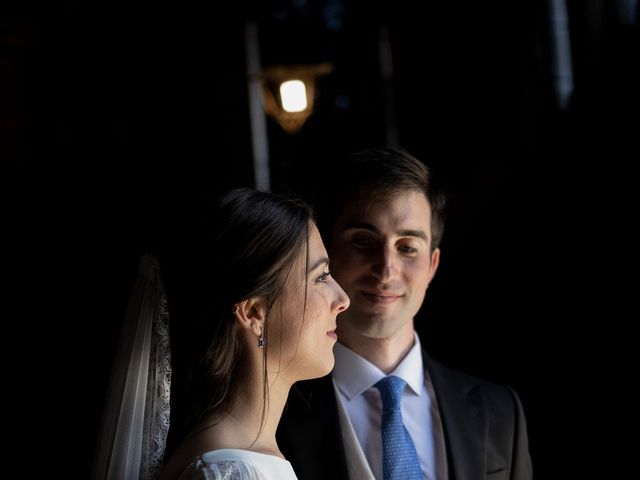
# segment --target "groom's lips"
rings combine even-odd
[[[362,295],[370,301],[377,304],[390,304],[396,301],[402,297],[402,295],[398,295],[381,292],[361,291]]]

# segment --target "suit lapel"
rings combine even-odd
[[[476,384],[472,383],[469,379],[430,359],[423,350],[423,361],[430,374],[436,394],[443,426],[449,463],[449,480],[479,480],[484,479],[486,470],[485,461],[486,417],[484,413],[484,407]]]

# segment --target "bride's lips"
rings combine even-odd
[[[403,296],[379,292],[373,292],[361,291],[364,297],[370,301],[377,304],[389,304],[395,302]]]
[[[334,330],[328,331],[327,330],[326,335],[333,339],[337,341],[337,335],[335,329]]]

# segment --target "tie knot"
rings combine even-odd
[[[396,410],[400,408],[400,402],[406,383],[404,380],[396,376],[387,376],[376,383],[374,386],[380,391],[383,405],[383,410]]]

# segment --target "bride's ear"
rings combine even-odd
[[[257,337],[261,336],[264,330],[264,325],[266,318],[266,300],[262,297],[254,297],[238,303],[234,308],[235,319],[241,328],[253,332]]]

